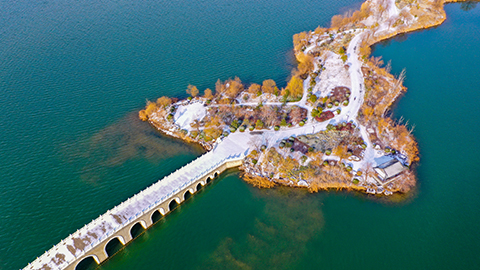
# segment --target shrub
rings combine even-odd
[[[290,152],[294,152],[296,150],[294,148],[290,148]]]
[[[335,100],[334,103],[335,106],[339,106],[339,101]]]
[[[358,184],[360,182],[359,179],[355,178],[354,178],[352,182],[354,184]]]
[[[332,108],[333,106],[333,104],[332,103],[328,103],[327,106],[327,108]]]
[[[245,125],[244,127],[243,125],[239,127],[239,131],[242,132],[244,132],[246,128],[245,129]]]
[[[304,126],[305,122],[304,124],[304,121],[300,121],[299,124],[300,126]]]
[[[277,131],[281,128],[280,127],[279,125],[275,125],[274,128],[275,131]]]
[[[344,101],[343,104],[343,106],[348,106],[349,105],[349,101]]]
[[[195,138],[198,136],[198,132],[196,131],[191,131],[190,133],[190,137]]]
[[[320,122],[324,122],[325,121],[333,118],[334,117],[334,113],[330,111],[326,111],[322,112],[319,116],[315,117],[316,120]]]
[[[362,143],[361,146],[364,150],[365,149],[367,148],[367,145],[364,143]]]
[[[339,107],[335,112],[337,115],[341,113],[341,109]]]
[[[282,141],[279,145],[279,146],[281,149],[285,147],[285,143],[283,142]]]
[[[351,166],[347,166],[346,169],[346,170],[350,172],[351,170],[352,172],[352,167]]]
[[[325,155],[329,156],[330,154],[331,156],[332,151],[329,149],[328,148],[325,152]]]
[[[281,121],[280,126],[287,126],[287,123],[285,118],[284,117]]]
[[[230,126],[230,132],[232,132],[232,133],[236,131],[236,128],[232,126]]]
[[[318,98],[317,97],[316,95],[312,94],[308,99],[309,102],[314,103],[316,102]]]
[[[224,131],[222,135],[225,137],[226,137],[230,134],[226,131]]]
[[[248,127],[249,131],[253,131],[254,130],[254,126],[250,126]]]
[[[326,166],[330,165],[329,164],[327,160],[325,160],[324,162],[323,160],[323,165]]]
[[[304,154],[301,158],[302,163],[307,162],[305,161],[309,158],[306,156]]]
[[[256,165],[258,161],[256,160],[258,159],[252,159],[252,163],[255,165]]]
[[[257,129],[261,129],[264,128],[264,124],[259,118],[256,122],[255,128]]]

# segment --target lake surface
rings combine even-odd
[[[216,80],[237,76],[246,82],[258,82],[271,77],[283,86],[292,66],[292,34],[328,24],[331,16],[359,6],[359,2],[351,0],[287,1],[220,1],[216,0],[170,1],[52,1],[0,1],[0,220],[0,270],[22,268],[53,245],[102,213],[200,155],[203,149],[161,135],[137,118],[137,111],[149,100],[164,95],[184,97],[187,84],[213,88]],[[99,268],[106,269],[376,269],[479,269],[480,227],[479,177],[476,171],[480,147],[476,140],[480,131],[480,79],[478,75],[480,56],[480,7],[457,4],[447,5],[448,20],[438,28],[410,34],[375,47],[374,54],[392,62],[392,72],[398,74],[404,68],[408,69],[405,85],[410,89],[395,107],[394,117],[403,117],[416,127],[414,132],[420,144],[421,161],[417,169],[419,178],[418,189],[400,203],[370,198],[355,193],[329,192],[310,194],[302,190],[277,189],[259,190],[244,183],[235,170],[229,171],[137,239]]]

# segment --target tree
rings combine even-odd
[[[291,118],[293,123],[297,123],[301,121],[303,119],[303,115],[302,110],[301,108],[297,106],[293,106],[291,111],[290,114],[290,118]]]
[[[292,76],[292,77],[287,85],[286,89],[288,89],[291,96],[295,97],[293,98],[298,98],[302,96],[303,94],[303,82],[300,78],[296,76]]]
[[[260,93],[261,95],[261,85],[255,83],[251,84],[247,91],[252,94],[255,94],[256,95]]]
[[[300,51],[304,45],[305,46],[307,43],[307,38],[308,34],[306,32],[302,32],[297,34],[296,33],[293,37],[293,39],[294,47],[295,51]]]
[[[216,93],[223,93],[225,90],[225,86],[219,78],[215,84],[215,89]]]
[[[261,118],[268,126],[274,125],[273,124],[276,120],[276,113],[271,106],[264,106],[259,110],[261,110],[261,114],[260,112]]]
[[[262,86],[262,92],[266,93],[273,94],[277,93],[278,95],[278,89],[274,80],[270,79],[266,80],[264,80]]]
[[[235,98],[242,90],[243,92],[244,87],[241,81],[238,77],[234,77],[236,78],[233,80],[229,80],[228,83],[228,88],[226,89],[226,93],[229,98]]]
[[[343,16],[341,15],[336,15],[332,17],[331,22],[331,28],[337,29],[343,26]]]
[[[204,92],[204,96],[206,99],[210,99],[209,100],[213,98],[212,90],[208,88],[207,89],[206,88]]]
[[[192,97],[196,97],[198,95],[199,91],[197,87],[189,84],[186,91],[187,93],[188,94],[192,96]]]
[[[264,123],[259,119],[256,121],[255,128],[258,129],[262,129],[264,127]]]
[[[313,59],[314,59],[312,55],[309,54],[305,54],[301,52],[295,55],[298,62],[298,75],[300,75],[300,76],[309,72],[313,70],[314,68]]]
[[[169,98],[165,96],[161,96],[163,97],[158,98],[156,102],[157,105],[162,107],[164,108],[168,106],[172,103],[172,100]],[[148,108],[148,104],[147,102],[147,106]]]

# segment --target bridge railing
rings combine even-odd
[[[67,241],[73,241],[73,239],[87,232],[103,222],[111,219],[108,215],[116,212],[119,208],[124,209],[130,205],[132,201],[138,201],[159,190],[161,184],[174,178],[187,166],[191,166],[209,154],[213,154],[212,152],[208,152],[180,168],[124,201],[112,209],[109,210],[64,239],[59,243],[47,251],[27,266],[25,269],[32,269],[36,265],[41,266],[42,264],[50,261],[60,247],[65,246]],[[151,210],[167,200],[177,194],[178,191],[182,190],[187,186],[205,176],[225,163],[231,161],[239,160],[243,159],[243,153],[232,155],[230,155],[222,159],[213,165],[199,173],[188,181],[150,204],[123,221],[122,224],[115,227],[100,236],[81,250],[79,254],[74,254],[73,257],[67,258],[61,265],[57,265],[57,269],[62,269],[78,258],[84,255],[99,244],[104,240],[130,223],[139,216]]]

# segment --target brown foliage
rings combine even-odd
[[[230,98],[235,98],[242,90],[243,92],[244,87],[241,81],[238,77],[237,78],[236,76],[234,80],[229,80],[228,83],[228,87],[226,90],[226,95]]]
[[[343,16],[341,15],[336,15],[332,17],[331,22],[331,28],[337,29],[343,26]]]
[[[305,46],[307,43],[307,39],[308,35],[306,32],[302,32],[297,34],[296,33],[293,37],[293,39],[294,47],[295,51],[300,51],[304,45]]]
[[[197,87],[189,84],[186,91],[187,93],[188,94],[192,96],[192,97],[196,97],[198,95],[199,91]]]
[[[292,76],[292,77],[288,83],[286,89],[288,89],[290,91],[290,95],[294,97],[301,97],[303,94],[303,81],[297,76]]]
[[[252,83],[248,89],[248,92],[252,94],[256,94],[255,95],[260,92],[261,92],[261,86],[259,84],[253,83],[253,85]]]
[[[148,116],[146,112],[146,110],[140,110],[139,113],[139,117],[142,121],[146,121],[148,120]]]
[[[213,94],[211,89],[207,88],[208,89],[205,89],[204,93],[204,97],[207,99],[211,99],[213,98]]]
[[[298,62],[298,72],[295,74],[300,76],[312,71],[314,68],[313,60],[314,60],[313,56],[309,54],[305,54],[301,52],[300,52],[296,54],[296,58]]]
[[[275,186],[275,183],[272,181],[264,177],[262,177],[244,174],[242,178],[248,183],[254,186],[254,187],[263,188],[271,188]]]
[[[226,90],[225,85],[219,78],[215,84],[215,92],[218,93],[222,93]]]
[[[158,98],[156,102],[157,105],[165,108],[165,107],[169,106],[172,102],[173,101],[169,98],[165,96],[161,96],[163,97]],[[147,108],[148,106],[150,104],[147,104]]]
[[[273,94],[278,93],[278,89],[274,80],[270,79],[266,80],[264,80],[261,89],[262,87],[262,92],[265,93]]]

